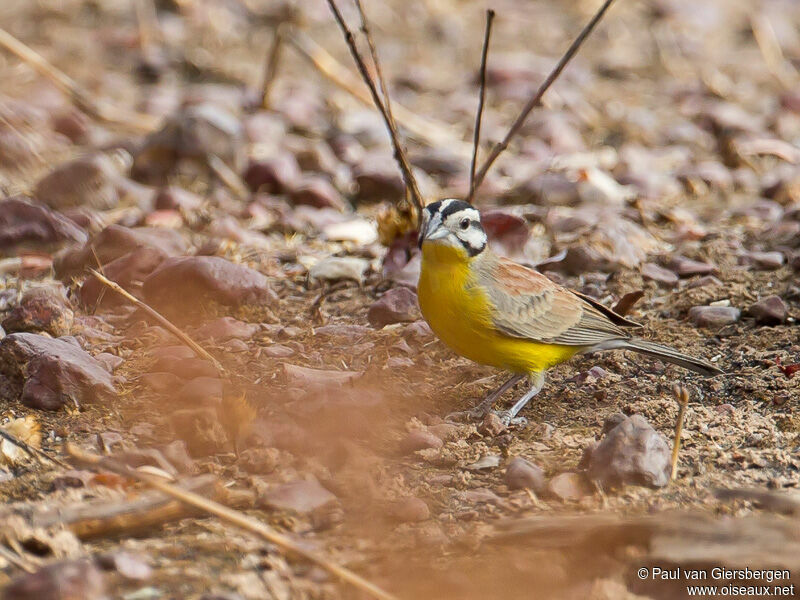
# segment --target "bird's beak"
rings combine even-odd
[[[429,226],[422,240],[431,241],[435,240],[442,239],[448,236],[449,232],[445,227],[439,226],[437,227],[435,223]]]

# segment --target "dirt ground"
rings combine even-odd
[[[800,5],[786,0],[618,1],[484,183],[476,205],[508,217],[518,237],[498,229],[497,242],[516,259],[532,264],[568,251],[545,268],[551,278],[613,307],[627,292],[644,291],[627,316],[644,326],[642,335],[715,362],[726,374],[706,379],[646,357],[618,352],[581,356],[550,371],[544,391],[523,411],[527,425],[494,432],[476,423],[446,422],[446,415],[469,408],[502,382],[503,374],[455,356],[425,328],[415,310],[380,329],[370,323],[370,309],[386,292],[414,279],[401,239],[390,252],[400,266],[386,265],[376,226],[397,196],[397,173],[376,111],[324,77],[286,38],[266,109],[257,109],[265,58],[289,3],[251,0],[142,2],[138,21],[135,1],[4,1],[0,7],[0,24],[109,106],[164,118],[185,103],[214,103],[245,125],[244,160],[229,164],[249,184],[247,165],[266,157],[295,157],[303,174],[333,181],[341,206],[308,207],[291,188],[240,195],[203,169],[169,173],[167,180],[200,199],[195,207],[155,207],[148,199],[164,185],[146,180],[119,197],[116,206],[63,210],[92,236],[109,224],[173,228],[187,243],[186,255],[219,256],[264,274],[276,296],[268,305],[225,307],[177,321],[188,333],[222,315],[259,325],[242,343],[202,342],[227,371],[221,400],[189,404],[179,390],[194,377],[162,366],[179,340],[125,303],[87,307],[79,298],[86,270],[62,278],[75,316],[70,332],[90,355],[108,353],[123,359],[114,370],[117,397],[48,412],[8,399],[0,404],[4,420],[32,414],[41,423],[43,449],[63,457],[64,439],[99,453],[108,439],[111,454],[164,448],[183,435],[174,413],[213,405],[221,424],[207,423],[187,438],[193,474],[213,474],[227,500],[402,598],[683,598],[683,591],[637,588],[629,573],[644,560],[639,541],[606,553],[602,537],[547,547],[542,541],[497,543],[498,533],[531,517],[556,519],[580,515],[633,519],[677,512],[713,519],[767,518],[763,502],[719,500],[717,489],[753,488],[791,498],[798,481],[798,380],[790,366],[800,361],[796,318],[800,317]],[[453,0],[365,2],[395,102],[435,125],[408,137],[409,151],[429,199],[463,195],[467,180],[485,3]],[[128,552],[153,569],[146,577],[105,569],[105,591],[110,598],[252,598],[361,598],[317,566],[293,558],[217,519],[192,516],[135,532],[60,544],[53,539],[19,548],[24,564]],[[7,52],[0,55],[0,193],[36,197],[38,181],[58,166],[89,151],[125,149],[135,162],[146,134],[81,116],[52,84]],[[514,116],[598,5],[594,0],[523,2],[499,0],[490,56],[483,147],[500,140]],[[583,471],[582,458],[614,413],[641,414],[671,445],[679,407],[672,393],[676,383],[690,391],[676,479],[663,487],[596,488],[583,479],[562,495],[553,490],[553,477]],[[64,485],[64,469],[25,460],[0,477],[0,499],[14,510],[131,500],[142,488],[88,479],[82,470]],[[26,288],[58,280],[48,261],[73,245],[61,243],[0,248],[0,258],[39,257],[45,268],[0,274],[0,317],[8,316]],[[323,0],[298,3],[298,27],[355,74],[348,52]],[[363,258],[364,278],[317,281],[309,273],[329,256]],[[539,493],[510,486],[505,467],[518,456],[542,468],[546,483]],[[690,308],[714,306],[742,309],[729,323],[705,326],[690,317]],[[750,307],[776,295],[787,312],[775,323],[758,317]],[[330,234],[330,224],[356,222],[370,232],[366,239]],[[287,502],[275,501],[275,490],[296,481],[318,481]],[[0,589],[24,572],[0,554]],[[154,5],[157,28],[143,47],[142,13]],[[368,156],[376,156],[387,176],[363,177]],[[781,516],[774,527],[794,531],[793,516]],[[346,18],[357,19],[351,3],[341,0]],[[328,370],[353,375],[339,385]],[[253,114],[270,115],[258,127]],[[134,177],[127,162],[120,177]]]

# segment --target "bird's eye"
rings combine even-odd
[[[470,225],[470,220],[467,218],[463,218],[460,223],[460,227],[463,231],[468,229]]]

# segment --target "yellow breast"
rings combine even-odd
[[[425,319],[440,339],[458,354],[476,362],[518,373],[530,373],[544,370],[573,356],[580,349],[575,347],[541,343],[507,336],[497,331],[492,322],[493,307],[488,296],[472,275],[473,261],[480,259],[468,257],[461,249],[441,244],[425,243],[418,289],[419,304]]]

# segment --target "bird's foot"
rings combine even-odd
[[[527,418],[519,416],[513,418],[511,411],[493,411],[500,419],[506,427],[521,428],[519,429],[525,428],[528,424]]]
[[[481,421],[489,411],[479,406],[472,409],[461,411],[452,412],[445,416],[445,421],[459,423],[468,423],[476,421]]]

